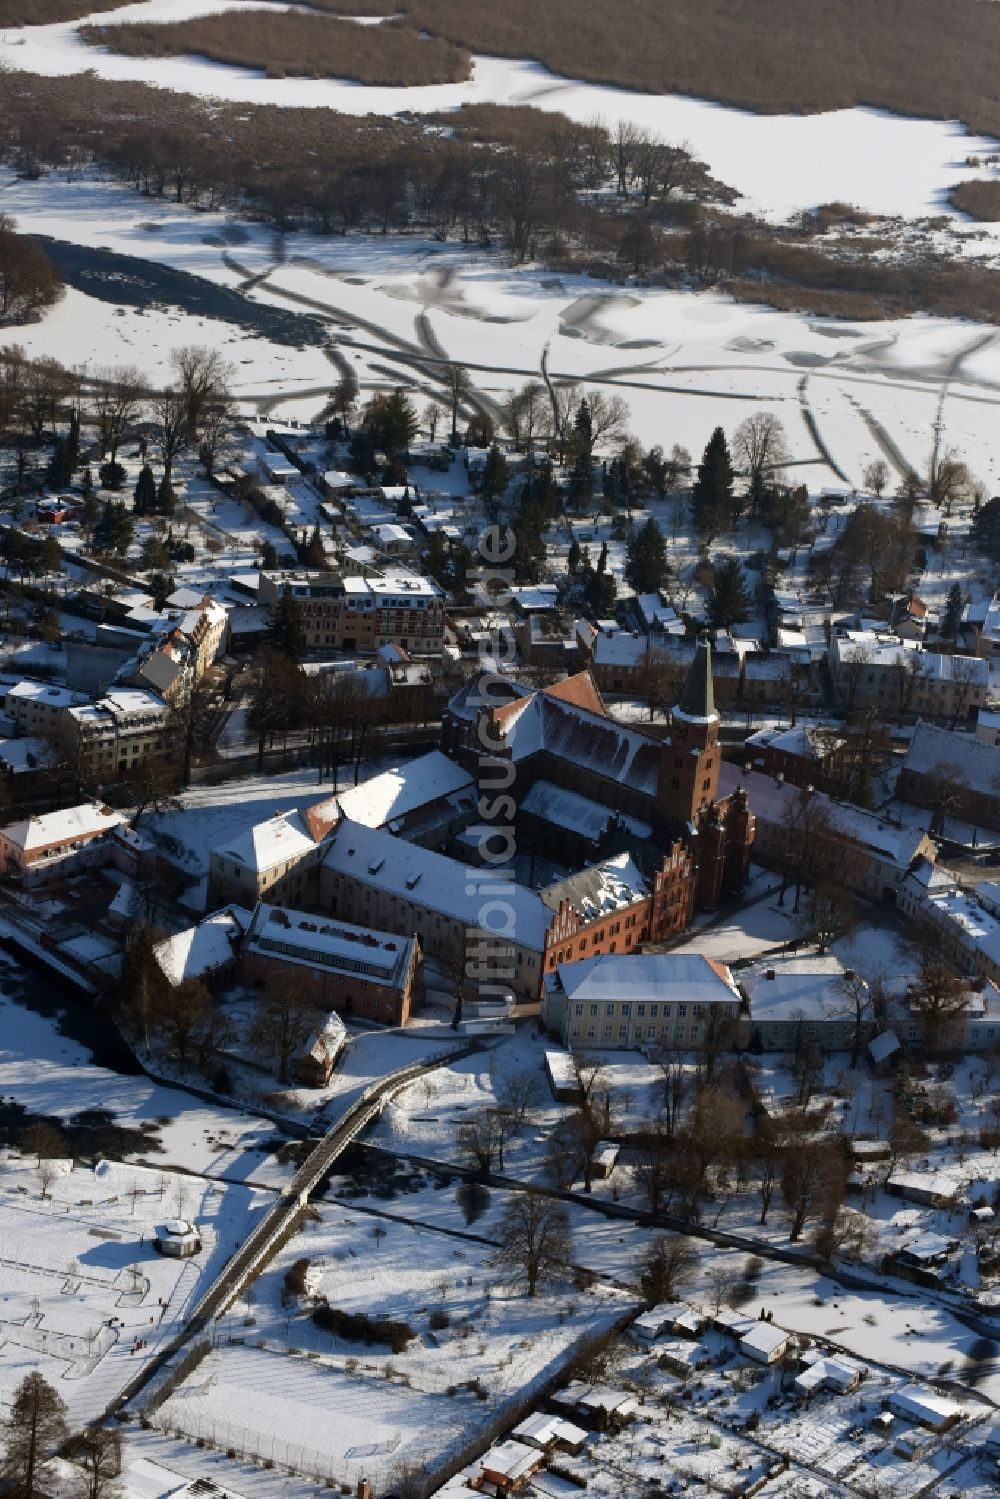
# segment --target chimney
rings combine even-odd
[[[371,1485],[369,1480],[365,1477],[361,1477],[358,1481],[356,1491],[356,1499],[371,1499]]]
[[[766,980],[773,981],[776,979],[776,971],[772,968],[766,969],[765,976]]]

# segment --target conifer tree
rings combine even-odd
[[[656,592],[662,587],[669,573],[664,538],[655,520],[651,517],[630,536],[627,547],[625,574],[626,579],[637,593]]]
[[[946,600],[946,605],[941,627],[942,636],[946,639],[953,642],[957,636],[962,617],[963,603],[963,596],[960,582],[956,581],[949,590]]]
[[[743,622],[751,616],[751,602],[741,566],[735,557],[727,556],[716,566],[714,584],[707,608],[708,623],[712,628],[729,630],[734,624]]]
[[[55,1389],[35,1370],[26,1375],[15,1391],[9,1414],[5,1421],[6,1449],[3,1470],[20,1499],[34,1499],[39,1467],[65,1439],[68,1433],[65,1404]]]
[[[69,446],[65,438],[57,437],[52,455],[48,464],[46,478],[50,487],[58,489],[64,488],[72,481],[73,466],[70,454]]]
[[[175,507],[175,494],[169,475],[165,472],[158,487],[156,497],[156,507],[159,513],[166,515],[173,515]]]
[[[146,464],[141,468],[134,490],[134,502],[133,507],[135,515],[148,515],[155,512],[157,504],[157,487],[153,472],[150,466]]]
[[[728,524],[733,513],[733,494],[734,472],[723,428],[717,427],[710,438],[698,468],[692,495],[692,516],[695,529],[702,538],[709,542]]]

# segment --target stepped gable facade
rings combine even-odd
[[[715,907],[725,892],[737,892],[745,882],[754,835],[754,819],[745,790],[739,787],[722,800],[717,796],[720,763],[719,718],[714,705],[710,642],[702,637],[680,699],[671,713],[667,735],[661,739],[610,718],[588,670],[537,691],[485,673],[466,685],[450,703],[444,715],[442,747],[495,797],[502,789],[519,808],[537,782],[545,782],[649,826],[651,845],[673,860],[673,870],[680,871],[687,851],[691,889],[676,905]],[[501,786],[498,761],[509,764],[508,780]]]

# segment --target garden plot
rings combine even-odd
[[[219,1331],[248,1344],[218,1348],[164,1406],[156,1419],[165,1429],[351,1483],[364,1472],[379,1488],[402,1462],[436,1465],[467,1442],[477,1429],[497,1422],[506,1404],[549,1378],[579,1347],[629,1310],[630,1299],[609,1289],[579,1293],[568,1284],[533,1298],[498,1285],[489,1247],[473,1240],[377,1219],[375,1236],[370,1217],[327,1202],[252,1287],[252,1296],[237,1304]],[[407,1323],[416,1335],[402,1351],[342,1339],[313,1325],[310,1311],[324,1299],[340,1310]],[[310,1263],[303,1273],[308,1294],[301,1296],[285,1287],[286,1273],[303,1257]],[[324,1420],[317,1421],[313,1407],[324,1409]]]
[[[177,1330],[227,1260],[271,1202],[270,1194],[173,1172],[102,1162],[95,1168],[72,1168],[69,1162],[46,1163],[44,1175],[27,1156],[0,1163],[0,1406],[9,1403],[13,1389],[29,1370],[37,1369],[57,1387],[75,1423],[93,1419]],[[196,1223],[204,1245],[198,1257],[182,1261],[161,1256],[153,1245],[157,1225],[177,1215]]]

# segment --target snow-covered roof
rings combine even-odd
[[[874,814],[832,799],[819,791],[810,796],[822,809],[834,829],[844,837],[880,856],[901,871],[906,870],[920,851],[927,835],[919,828],[897,827]],[[751,807],[759,823],[766,822],[774,826],[782,825],[789,814],[789,808],[804,801],[807,793],[787,783],[779,783],[771,776],[740,768],[724,760],[720,767],[718,794],[721,800],[732,795],[740,785],[747,791]]]
[[[355,822],[371,828],[380,828],[442,798],[473,788],[472,778],[457,763],[438,751],[432,751],[400,767],[388,770],[339,795],[340,808],[344,816]]]
[[[683,1001],[697,1003],[732,1003],[740,997],[726,965],[699,954],[675,953],[633,954],[605,954],[558,966],[559,980],[570,1001]]]
[[[494,732],[501,744],[509,745],[515,764],[543,750],[555,757],[652,797],[656,795],[663,752],[663,742],[608,718],[603,712],[582,705],[579,699],[569,700],[558,692],[561,683],[553,690],[537,692],[493,711]],[[587,674],[579,675],[589,681]]]
[[[964,1184],[958,1179],[942,1172],[893,1170],[886,1184],[887,1188],[904,1195],[908,1192],[915,1192],[923,1197],[930,1197],[948,1200],[961,1197],[964,1193]]]
[[[189,980],[203,977],[224,967],[234,959],[236,945],[250,923],[251,911],[236,905],[229,905],[209,915],[201,922],[157,943],[153,950],[155,960],[170,984],[175,987]]]
[[[961,1417],[964,1409],[958,1402],[920,1385],[910,1384],[891,1392],[888,1397],[888,1404],[893,1413],[935,1427],[951,1422]]]
[[[298,812],[277,814],[273,817],[254,825],[232,840],[213,849],[213,856],[236,863],[259,873],[270,869],[277,864],[301,858],[315,849],[315,843],[302,816]]]
[[[754,1326],[743,1334],[740,1339],[740,1350],[750,1354],[758,1353],[769,1356],[782,1348],[790,1336],[786,1330],[767,1322],[757,1321]]]
[[[599,633],[593,643],[593,662],[596,667],[609,667],[634,668],[645,664],[650,653],[650,644],[649,637],[638,632],[631,632],[617,629],[611,634]]]
[[[540,891],[542,902],[555,913],[565,900],[586,921],[633,904],[646,894],[647,882],[630,853],[623,852],[581,870],[577,873],[557,881]]]
[[[393,836],[388,832],[370,828],[346,818],[334,834],[324,861],[326,869],[386,891],[431,910],[436,911],[471,928],[478,928],[485,901],[481,888],[482,872],[458,861]],[[504,901],[513,919],[505,933],[516,944],[541,952],[552,915],[537,894],[512,882],[504,885]]]
[[[926,775],[937,775],[966,784],[971,788],[989,794],[1000,795],[1000,747],[996,747],[970,733],[957,732],[920,720],[915,729],[903,762],[903,769]]]
[[[246,940],[246,950],[276,953],[290,961],[353,974],[363,974],[388,987],[402,986],[410,967],[415,939],[370,929],[335,919],[269,905],[262,902],[255,907]]]
[[[125,819],[108,806],[93,802],[84,802],[76,806],[14,822],[0,829],[3,837],[27,854],[57,844],[91,839],[110,832],[125,823]]]
[[[865,1366],[845,1356],[820,1354],[818,1350],[809,1350],[805,1356],[806,1366],[795,1378],[794,1385],[800,1392],[808,1393],[821,1388],[830,1388],[843,1393],[856,1384],[864,1371]]]
[[[889,1057],[900,1051],[901,1045],[894,1031],[886,1031],[873,1038],[868,1045],[868,1051],[872,1061],[878,1064],[884,1061]]]
[[[746,745],[755,749],[768,748],[815,762],[829,752],[831,748],[844,743],[843,738],[831,736],[828,732],[812,725],[800,723],[794,727],[764,727],[746,738]]]
[[[513,1430],[512,1436],[525,1444],[541,1448],[546,1448],[557,1442],[563,1442],[570,1446],[576,1446],[586,1441],[587,1431],[562,1417],[539,1412],[526,1416]]]
[[[1000,963],[1000,920],[971,894],[961,889],[955,888],[927,894],[925,898],[925,909],[936,914],[939,920],[950,924],[960,932],[964,941],[973,946],[992,962]]]
[[[536,1470],[544,1460],[544,1455],[539,1451],[515,1440],[507,1439],[494,1445],[479,1459],[482,1470],[501,1475],[511,1482],[529,1475]]]
[[[520,803],[521,812],[574,832],[597,844],[611,824],[626,828],[638,838],[648,839],[652,832],[651,825],[614,810],[589,798],[545,780],[537,780]]]
[[[812,1021],[834,1018],[847,1019],[854,1011],[845,987],[845,967],[833,954],[822,955],[780,956],[748,967],[739,973],[739,983],[750,1002],[752,1022],[761,1022],[797,1019]]]
[[[83,704],[87,702],[86,695],[66,688],[35,681],[24,680],[6,688],[6,700],[43,702],[54,709]]]

